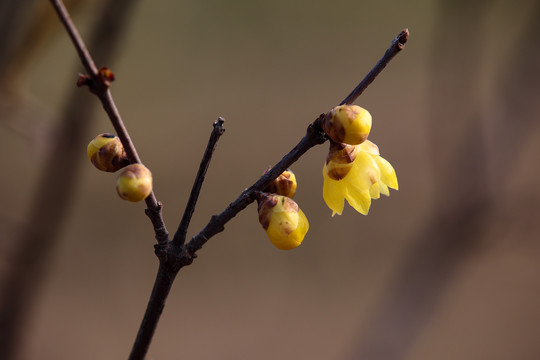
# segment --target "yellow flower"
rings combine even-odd
[[[120,139],[116,135],[105,133],[97,136],[87,145],[87,152],[89,159],[94,165],[94,166],[100,170],[108,172],[114,172],[130,164]]]
[[[309,224],[305,215],[295,202],[288,197],[280,195],[267,193],[260,193],[257,198],[258,206],[259,221],[273,245],[282,250],[289,250],[298,247],[302,242],[309,228]]]
[[[135,163],[137,164],[132,164],[124,168],[117,179],[116,188],[118,194],[122,199],[133,202],[137,202],[142,200],[149,196],[152,191],[152,187],[153,179],[150,170],[143,165]]]
[[[367,215],[372,199],[378,199],[381,194],[389,196],[389,187],[398,190],[398,183],[395,171],[390,163],[379,155],[378,147],[372,141],[367,140],[359,145],[351,145],[332,143],[323,171],[324,182],[323,189],[323,197],[329,208],[333,211],[332,216],[336,214],[341,215],[344,207],[345,198],[353,208],[362,214]]]
[[[372,117],[368,111],[356,105],[341,105],[334,108],[326,114],[322,126],[323,129],[330,138],[335,142],[340,143],[344,143],[352,145],[356,145],[360,144],[366,140],[370,132],[372,123]]]

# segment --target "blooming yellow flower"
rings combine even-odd
[[[390,163],[380,156],[378,146],[368,140],[361,144],[353,145],[332,143],[323,171],[324,182],[323,189],[323,197],[329,208],[333,211],[332,216],[336,214],[341,215],[344,207],[344,198],[355,210],[367,216],[372,199],[377,199],[381,194],[389,196],[389,187],[398,190],[398,183],[395,171]]]

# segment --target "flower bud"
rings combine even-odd
[[[130,164],[122,144],[119,138],[114,135],[105,133],[97,136],[88,144],[87,149],[88,157],[97,169],[108,172],[114,172]]]
[[[358,146],[341,143],[330,142],[330,149],[328,153],[324,170],[329,177],[334,180],[341,180],[348,174],[352,167],[359,150]]]
[[[287,250],[295,248],[301,244],[309,228],[309,224],[305,215],[295,202],[288,197],[280,195],[265,193],[260,193],[257,198],[258,206],[259,221],[263,227],[269,239],[278,249]]]
[[[356,145],[360,144],[366,140],[370,131],[372,123],[372,117],[368,111],[356,105],[342,105],[336,107],[326,114],[322,126],[327,135],[335,142]]]
[[[146,198],[152,191],[152,175],[149,169],[141,164],[133,164],[124,168],[117,179],[116,187],[118,195],[125,200],[133,202],[137,202]]]
[[[113,72],[109,69],[105,67],[99,68],[98,75],[106,86],[109,87],[112,81],[113,82],[115,80],[115,76]]]
[[[294,174],[291,170],[287,169],[272,182],[264,191],[270,193],[286,196],[290,198],[293,198],[295,194],[297,186],[296,178]],[[269,168],[265,173],[271,169]]]

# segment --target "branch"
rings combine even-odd
[[[51,0],[51,4],[55,9],[62,23],[66,29],[75,47],[80,59],[82,63],[89,75],[93,78],[97,78],[98,74],[98,70],[84,42],[77,29],[74,25],[68,11],[65,6],[61,0]]]
[[[321,116],[309,126],[306,134],[296,147],[288,154],[275,166],[248,189],[246,190],[220,214],[213,216],[208,224],[187,244],[188,251],[192,256],[197,251],[214,235],[224,230],[224,225],[238,213],[254,201],[253,194],[258,191],[262,191],[267,186],[310,148],[318,144],[323,143],[326,139],[320,127]],[[340,104],[340,105],[353,103],[372,82],[393,58],[396,55],[403,50],[408,39],[409,33],[408,29],[403,29],[393,41],[383,56],[372,69],[357,86]],[[320,138],[323,136],[324,140]]]
[[[131,163],[142,163],[126,128],[125,127],[119,112],[109,90],[109,82],[104,80],[99,74],[98,70],[77,29],[73,23],[66,8],[61,0],[50,0],[58,15],[61,21],[65,27],[90,78],[87,84],[92,92],[98,97],[125,149],[127,155]],[[146,213],[149,217],[153,225],[156,239],[159,244],[166,244],[170,238],[162,217],[162,204],[158,202],[153,191],[145,200],[147,207]]]
[[[366,76],[358,85],[339,105],[352,104],[363,92],[375,79],[378,75],[386,66],[393,58],[396,55],[402,50],[403,50],[408,39],[409,33],[408,29],[403,29],[400,33],[392,42],[390,47],[387,50],[383,56],[373,68]]]
[[[250,187],[242,192],[240,196],[227,207],[223,212],[218,215],[214,215],[206,226],[198,234],[194,236],[186,246],[188,254],[192,256],[214,235],[224,230],[224,225],[241,211],[255,200],[255,193],[263,190],[269,185],[282,173],[301,157],[307,151],[313,146],[324,143],[327,139],[320,125],[322,119],[322,115],[308,127],[306,134],[301,140],[288,154],[284,156],[280,162],[273,167],[255,183]]]
[[[135,341],[128,359],[131,360],[144,360],[160,317],[165,305],[165,301],[169,293],[177,273],[178,272],[172,272],[161,263],[159,267],[150,298],[143,320],[139,328]]]
[[[225,131],[223,127],[224,119],[220,117],[213,123],[213,129],[200,165],[187,205],[177,231],[174,236],[172,241],[178,246],[183,246],[185,241],[188,227],[195,208],[206,173],[211,159],[216,147],[218,141],[220,137]]]
[[[191,264],[196,257],[196,253],[211,237],[224,230],[225,224],[255,200],[255,193],[264,189],[285,170],[296,161],[313,146],[324,143],[327,138],[321,127],[321,123],[324,118],[324,113],[319,118],[309,125],[306,134],[295,147],[264,175],[250,187],[242,192],[238,198],[228,205],[224,211],[217,215],[212,216],[207,225],[184,246],[175,241],[171,242],[171,246],[156,245],[156,253],[160,259],[160,265],[152,293],[142,322],[130,355],[129,360],[143,360],[149,347],[170,289],[179,270],[183,267]],[[350,104],[362,93],[398,52],[404,48],[404,44],[408,38],[408,30],[404,29],[396,38],[381,59],[352,92],[340,104]],[[169,276],[163,276],[164,270]]]
[[[46,277],[49,273],[54,254],[58,247],[59,238],[73,199],[81,172],[80,151],[81,143],[87,141],[90,122],[97,108],[80,92],[73,92],[71,87],[58,114],[58,121],[54,128],[54,140],[37,179],[25,218],[28,219],[18,235],[14,235],[11,239],[2,237],[0,241],[13,241],[13,252],[9,254],[10,261],[2,266],[2,276],[0,286],[0,359],[5,360],[18,359],[27,338],[27,325]],[[89,43],[96,56],[107,61],[114,60],[118,47],[137,1],[133,0],[119,0],[107,2],[102,2],[93,15],[97,19],[89,34]],[[15,15],[11,12],[5,12],[0,11],[0,18]],[[25,9],[28,10],[28,2],[24,2]]]

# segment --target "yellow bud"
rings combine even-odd
[[[348,174],[352,167],[354,160],[355,160],[359,150],[358,146],[341,143],[330,142],[330,149],[326,161],[325,171],[330,178],[334,180],[341,180]]]
[[[295,202],[288,197],[280,195],[265,193],[258,194],[258,205],[259,221],[265,230],[268,237],[274,246],[282,250],[287,250],[295,248],[301,244],[309,228],[309,224],[305,215]]]
[[[291,170],[287,169],[272,182],[265,190],[265,192],[286,196],[290,198],[294,197],[296,191],[297,185],[296,178],[294,174]]]
[[[370,131],[372,123],[372,117],[368,111],[356,105],[342,105],[336,107],[326,114],[322,126],[327,135],[335,142],[356,145],[360,144],[366,140]]]
[[[119,138],[114,135],[105,133],[97,136],[87,145],[87,153],[90,160],[97,169],[108,172],[114,172],[128,165],[129,162],[122,144]]]
[[[149,169],[141,164],[133,164],[124,168],[117,179],[116,187],[118,195],[125,200],[133,202],[137,202],[146,198],[152,191],[152,175]]]

